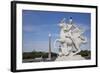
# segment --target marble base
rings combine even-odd
[[[72,56],[60,56],[62,57],[58,56],[55,61],[59,61],[72,60],[85,60],[85,58],[80,55],[76,55]]]

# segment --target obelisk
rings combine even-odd
[[[47,35],[49,36],[49,50],[48,57],[50,61],[51,59],[51,34]]]

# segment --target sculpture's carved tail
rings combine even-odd
[[[56,45],[57,42],[60,42],[59,38],[58,40],[57,38],[54,42],[54,48],[57,48]]]

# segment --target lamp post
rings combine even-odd
[[[51,34],[49,33],[48,37],[49,35],[49,52],[48,57],[50,61],[51,59]]]

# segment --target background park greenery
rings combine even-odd
[[[26,59],[33,59],[42,57],[43,58],[48,58],[48,52],[37,51],[34,51],[30,52],[23,52],[23,60]],[[89,50],[80,50],[82,51],[77,54],[80,55],[86,59],[91,59],[91,51]],[[59,55],[57,53],[51,52],[51,57],[54,58],[55,56],[55,58]]]

